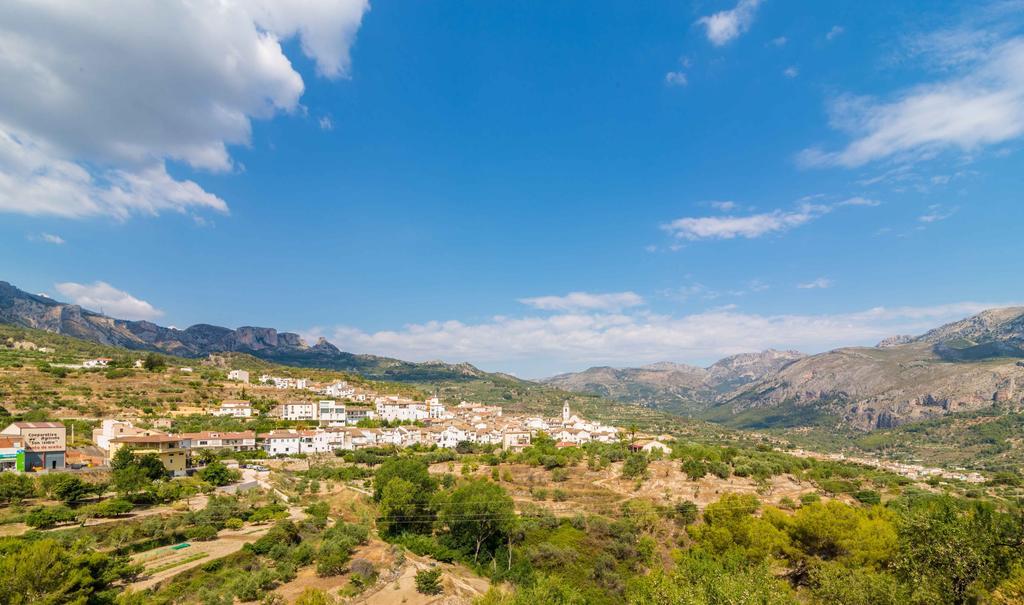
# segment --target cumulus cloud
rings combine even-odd
[[[709,204],[717,210],[725,212],[736,210],[738,206],[735,202],[731,201],[713,201]]]
[[[805,149],[798,156],[798,162],[805,166],[831,166],[856,167],[887,158],[902,163],[927,159],[950,150],[972,153],[989,146],[1016,139],[1024,135],[1024,36],[1003,41],[980,54],[974,46],[959,54],[950,49],[953,64],[947,67],[957,72],[953,77],[901,91],[888,100],[849,95],[839,96],[831,101],[829,109],[831,126],[850,135],[851,141],[842,149],[831,151],[814,148]]]
[[[97,281],[91,284],[83,284],[72,282],[56,283],[55,288],[59,293],[73,303],[94,311],[98,311],[112,317],[137,320],[152,320],[162,316],[163,312],[144,300],[139,299],[124,291],[118,289],[103,281]]]
[[[540,310],[555,311],[574,311],[587,310],[616,311],[627,308],[639,306],[644,304],[644,299],[636,293],[627,291],[615,293],[600,293],[572,292],[564,296],[545,296],[519,299],[520,303]]]
[[[834,285],[834,280],[824,277],[820,277],[812,281],[798,284],[797,289],[826,289]]]
[[[738,4],[732,9],[718,12],[711,15],[702,17],[698,20],[698,24],[704,25],[709,42],[716,46],[723,46],[739,36],[749,30],[755,18],[757,9],[762,0],[740,0]]]
[[[847,345],[872,344],[889,335],[899,333],[922,333],[938,324],[957,319],[997,305],[969,302],[919,307],[878,307],[850,313],[765,315],[740,312],[730,307],[682,316],[659,315],[647,313],[567,313],[541,317],[499,318],[473,325],[457,321],[435,321],[405,326],[401,329],[369,332],[346,326],[327,331],[326,336],[343,349],[415,360],[444,359],[451,361],[469,361],[494,370],[515,371],[521,375],[544,375],[596,365],[635,365],[665,360],[705,364],[727,355],[773,348],[796,348],[810,353]]]
[[[202,209],[225,212],[228,204],[191,181],[170,177],[164,163],[178,161],[194,169],[224,171],[235,169],[228,147],[250,143],[251,121],[298,109],[305,82],[282,51],[282,42],[295,37],[322,76],[336,78],[348,74],[349,50],[368,5],[366,0],[303,1],[259,0],[137,1],[63,2],[45,1],[0,3],[0,81],[19,84],[0,88],[0,211],[71,217],[111,215],[122,219],[133,214]]]
[[[789,66],[783,71],[783,75],[788,78],[792,79],[796,78],[799,74],[799,69],[795,66]]]

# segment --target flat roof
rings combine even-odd
[[[58,422],[14,422],[9,426],[14,426],[22,429],[27,428],[65,428],[63,424]]]

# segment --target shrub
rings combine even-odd
[[[806,506],[820,501],[820,495],[814,492],[801,494],[800,499],[801,504]]]
[[[441,594],[442,588],[440,581],[442,571],[438,568],[433,569],[422,570],[416,574],[415,579],[416,588],[421,594],[432,595]]]
[[[853,493],[853,497],[861,503],[871,505],[876,505],[881,503],[881,497],[878,491],[870,490],[860,490]]]
[[[104,518],[107,517],[115,517],[129,513],[133,507],[131,503],[122,499],[111,499],[87,507],[87,511],[88,516]]]
[[[673,513],[677,522],[683,525],[689,525],[696,521],[698,514],[698,508],[695,503],[687,500],[681,500],[675,504]]]
[[[75,515],[73,511],[66,506],[58,505],[57,506],[41,507],[36,507],[25,516],[25,523],[31,527],[41,529],[52,527],[60,523],[70,522],[75,520]]]
[[[233,530],[238,530],[242,528],[244,524],[243,520],[236,517],[234,517],[226,520],[224,524],[225,528]]]
[[[188,539],[198,541],[207,541],[215,539],[217,535],[217,528],[211,525],[199,525],[185,529],[185,534]]]

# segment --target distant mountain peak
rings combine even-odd
[[[368,355],[359,355],[343,352],[323,337],[310,347],[298,334],[265,327],[245,326],[234,329],[208,324],[196,324],[182,330],[158,325],[149,321],[134,321],[111,318],[75,305],[63,303],[25,292],[5,281],[0,281],[0,322],[43,330],[103,344],[138,350],[155,351],[183,357],[205,357],[211,354],[230,352],[246,353],[272,362],[303,367],[317,367],[357,372],[373,378],[401,380],[408,376],[426,380],[438,380],[484,373],[469,364],[447,364],[443,362],[420,364]]]

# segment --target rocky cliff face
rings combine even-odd
[[[976,316],[938,328],[916,338],[903,338],[876,348],[846,348],[804,358],[731,393],[708,413],[709,418],[742,426],[752,426],[784,408],[790,416],[826,417],[841,425],[863,430],[889,427],[957,412],[996,406],[1019,409],[1024,398],[1024,367],[1017,362],[1024,354],[1024,308],[1006,308],[987,311]]]
[[[726,392],[759,379],[804,356],[800,352],[767,350],[759,353],[746,353],[727,357],[706,368],[668,362],[662,362],[636,368],[595,367],[581,372],[564,374],[545,379],[540,382],[570,391],[594,393],[621,401],[687,414],[696,413],[715,402]]]
[[[34,328],[104,344],[136,350],[155,351],[183,357],[202,357],[212,353],[233,352],[247,353],[270,361],[303,367],[317,367],[359,372],[372,378],[421,381],[474,378],[485,374],[469,364],[452,365],[440,363],[419,364],[369,355],[356,355],[344,352],[322,338],[311,347],[296,334],[271,328],[246,326],[234,329],[199,323],[183,330],[165,327],[146,321],[131,321],[112,318],[83,308],[25,292],[6,282],[0,281],[0,322]]]

